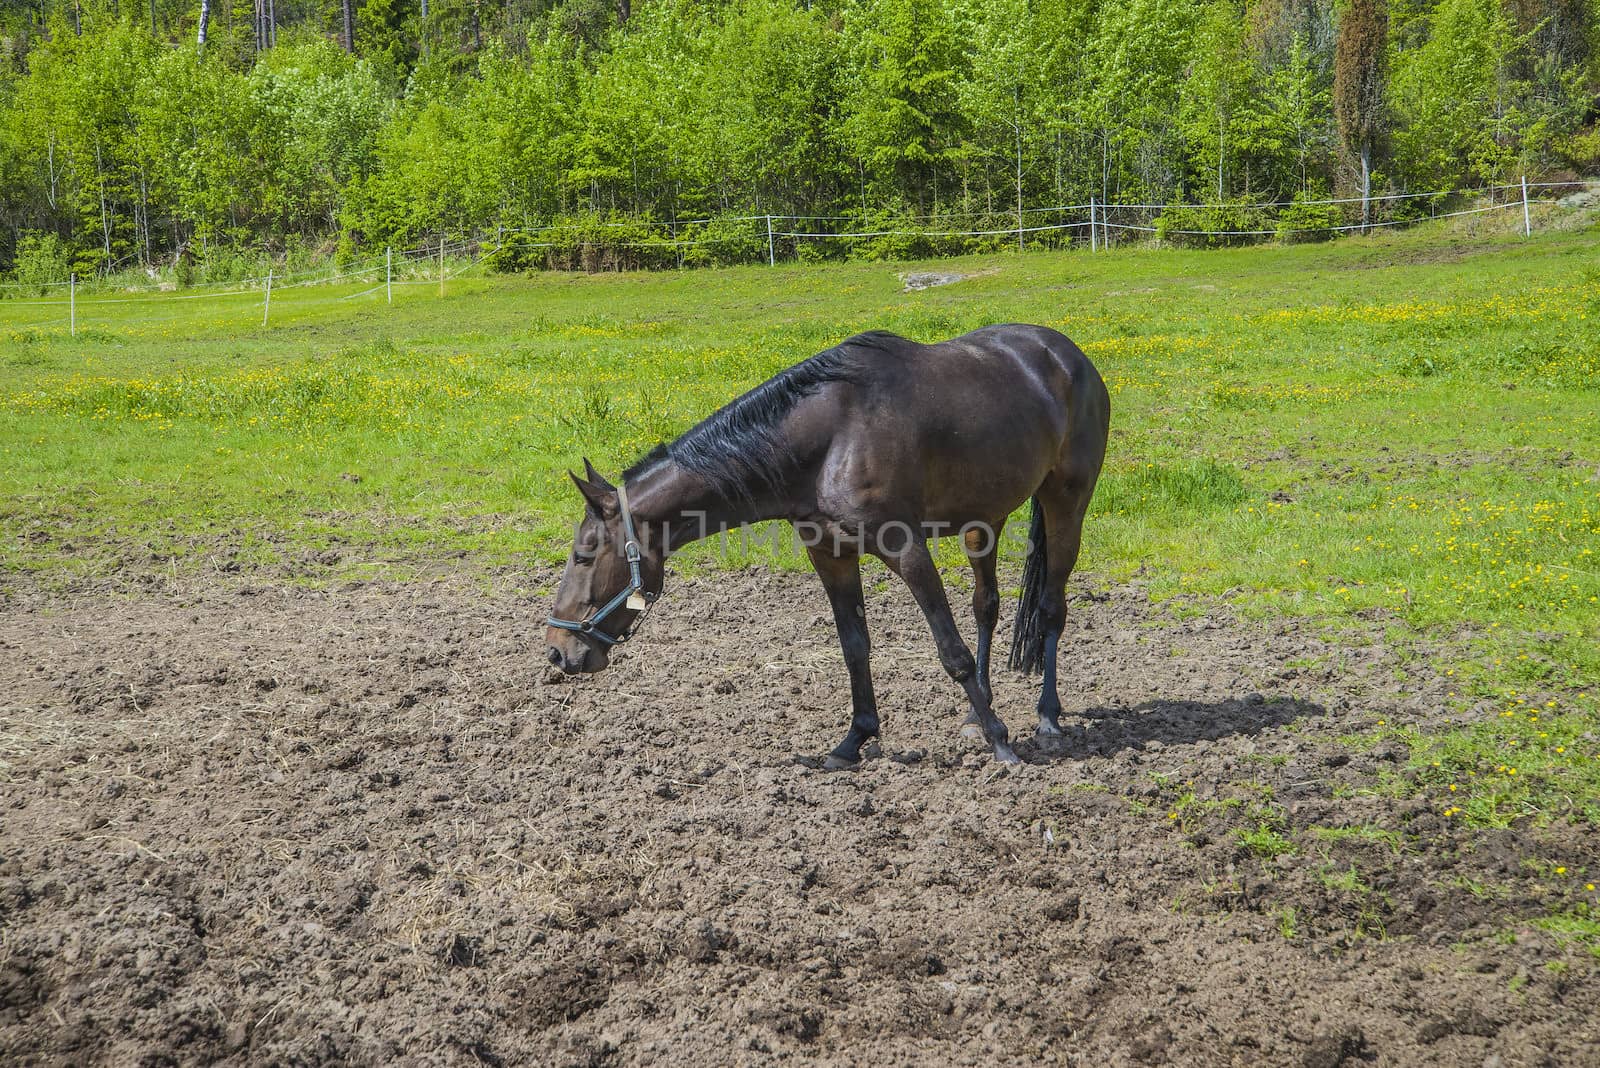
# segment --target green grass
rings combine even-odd
[[[1369,825],[1357,825],[1353,826],[1331,827],[1319,826],[1310,828],[1311,835],[1320,842],[1333,843],[1348,841],[1365,841],[1385,844],[1388,849],[1397,855],[1404,851],[1404,838],[1399,833]]]
[[[1595,958],[1600,959],[1600,909],[1587,903],[1579,903],[1567,911],[1533,919],[1534,925],[1550,932],[1562,941],[1582,946]]]
[[[611,473],[765,376],[862,328],[888,328],[928,341],[998,320],[1044,322],[1065,330],[1095,359],[1113,392],[1113,441],[1079,566],[1109,581],[1139,576],[1154,597],[1223,596],[1245,613],[1311,615],[1337,625],[1381,619],[1404,640],[1424,635],[1455,659],[1426,667],[1453,673],[1463,730],[1424,736],[1404,722],[1382,726],[1414,746],[1414,788],[1472,823],[1561,816],[1600,821],[1600,746],[1594,742],[1600,664],[1600,230],[1535,235],[1434,229],[1308,246],[1203,252],[1139,249],[978,257],[936,266],[974,275],[957,285],[904,294],[894,265],[848,264],[629,275],[474,278],[398,290],[394,307],[356,287],[307,287],[274,294],[271,325],[262,327],[257,294],[113,304],[114,294],[80,300],[78,337],[67,337],[65,309],[0,300],[0,570],[48,581],[127,568],[294,562],[330,544],[352,545],[351,565],[450,558],[461,568],[560,558],[580,504],[563,474],[586,454]],[[945,541],[941,559],[958,565],[959,547]],[[714,563],[702,548],[687,566]],[[735,560],[770,558],[757,547]]]
[[[1236,839],[1248,850],[1255,855],[1266,860],[1296,853],[1298,849],[1293,842],[1269,824],[1263,823],[1253,828],[1237,828],[1234,832]]]

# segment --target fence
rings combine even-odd
[[[346,303],[381,292],[391,305],[396,287],[437,286],[444,296],[447,281],[482,263],[507,271],[544,266],[593,270],[611,267],[690,266],[706,263],[822,259],[871,241],[882,258],[909,258],[1015,248],[1086,246],[1096,252],[1108,249],[1128,235],[1209,244],[1274,237],[1287,240],[1393,228],[1427,221],[1502,212],[1520,212],[1524,235],[1533,233],[1532,202],[1541,197],[1600,188],[1600,181],[1530,182],[1471,189],[1377,195],[1364,202],[1381,217],[1338,222],[1364,204],[1361,198],[1199,204],[1089,203],[986,213],[949,213],[898,217],[894,226],[861,226],[864,216],[722,216],[664,222],[594,219],[534,228],[500,228],[495,234],[394,252],[360,266],[347,265],[303,272],[189,287],[181,293],[141,293],[83,298],[77,278],[43,286],[61,295],[0,300],[0,307],[63,308],[65,315],[29,325],[58,327],[63,319],[74,336],[80,325],[80,308],[146,303],[251,298],[239,310],[261,308],[263,326],[270,324],[273,296],[286,291],[373,281],[369,287],[327,299]],[[629,263],[605,257],[618,249],[637,253]],[[1242,220],[1244,225],[1200,226],[1191,221]],[[961,219],[980,221],[966,228],[951,224]],[[33,288],[11,284],[0,291]]]
[[[170,287],[115,296],[82,296],[83,287],[75,275],[64,282],[27,286],[13,283],[0,286],[0,296],[6,290],[56,291],[62,295],[0,300],[0,307],[65,308],[69,334],[75,336],[80,326],[80,310],[101,307],[195,301],[225,302],[243,297],[255,298],[239,305],[241,310],[260,308],[263,326],[270,325],[273,298],[289,291],[373,280],[371,287],[330,298],[344,303],[383,292],[386,304],[393,304],[395,288],[438,285],[440,297],[446,294],[446,282],[481,262],[482,241],[475,239],[453,242],[442,240],[435,246],[400,251],[386,249],[382,258],[361,266],[348,264],[289,274],[277,274],[271,269],[263,276],[186,287],[183,292],[171,292]],[[58,327],[64,321],[59,317],[25,325]],[[158,316],[133,322],[155,323],[171,317]]]
[[[527,262],[531,253],[559,253],[570,261],[573,248],[631,249],[656,256],[640,266],[685,266],[685,250],[741,248],[746,255],[723,258],[753,260],[752,248],[771,266],[781,260],[822,258],[805,250],[819,246],[833,250],[865,242],[883,242],[906,258],[997,249],[1002,245],[1059,247],[1082,243],[1097,251],[1118,244],[1124,234],[1150,235],[1169,240],[1201,239],[1197,243],[1235,243],[1239,239],[1270,237],[1290,240],[1399,227],[1430,220],[1520,210],[1525,235],[1532,232],[1531,202],[1542,194],[1600,186],[1596,181],[1530,183],[1524,178],[1513,184],[1418,193],[1399,193],[1360,198],[1204,204],[1089,203],[983,212],[900,217],[893,226],[860,226],[865,216],[751,215],[655,222],[587,220],[580,228],[569,224],[501,230],[499,247],[512,249]],[[1185,226],[1184,220],[1220,217],[1258,220],[1259,225]],[[1329,220],[1337,213],[1353,215],[1364,203],[1378,215],[1365,221]],[[636,237],[642,227],[666,232]],[[973,226],[950,225],[961,219],[978,221]],[[574,234],[573,229],[595,231],[594,235]],[[1469,202],[1475,206],[1440,210]],[[726,232],[741,224],[744,232]],[[721,232],[700,233],[698,227]]]

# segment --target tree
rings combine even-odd
[[[1177,122],[1183,75],[1193,56],[1195,10],[1187,0],[1134,0],[1102,8],[1085,67],[1093,81],[1081,104],[1084,123],[1093,131],[1099,172],[1092,184],[1104,203],[1127,183],[1135,196],[1163,199],[1176,192],[1184,166],[1183,145]]]
[[[844,61],[838,36],[819,13],[795,8],[784,0],[744,0],[728,10],[719,25],[707,26],[697,68],[686,72],[689,89],[685,179],[705,190],[717,190],[718,200],[705,204],[709,207],[742,202],[751,213],[808,212],[846,185],[850,174],[841,164],[844,153],[836,135]]]
[[[120,20],[78,36],[58,22],[53,33],[29,57],[29,75],[17,85],[12,115],[6,116],[4,125],[14,125],[23,168],[42,203],[36,219],[61,233],[76,252],[80,273],[147,253],[150,199],[148,161],[139,150],[134,105],[162,50],[142,29]],[[8,200],[15,194],[7,188],[0,195]]]
[[[854,81],[845,104],[844,135],[865,172],[876,182],[880,200],[890,200],[898,192],[924,212],[937,203],[939,179],[959,150],[963,117],[958,106],[957,85],[963,73],[963,59],[948,9],[937,0],[879,0],[874,5],[849,8],[845,24],[854,66]]]
[[[1333,105],[1343,147],[1358,161],[1363,228],[1370,225],[1371,174],[1375,150],[1385,132],[1384,109],[1384,85],[1386,70],[1388,15],[1384,0],[1349,0],[1340,15],[1336,41]]]
[[[1275,115],[1284,135],[1284,142],[1292,156],[1298,190],[1302,195],[1310,191],[1313,163],[1319,164],[1330,144],[1329,97],[1327,83],[1315,64],[1306,38],[1298,35],[1293,39],[1285,62],[1268,75],[1264,98]]]
[[[1523,123],[1515,105],[1516,89],[1511,74],[1520,43],[1498,0],[1443,0],[1432,15],[1432,31],[1424,45],[1398,56],[1393,98],[1401,122],[1395,136],[1410,178],[1455,183],[1490,180],[1507,171],[1517,155],[1516,133]]]
[[[1228,201],[1227,169],[1232,156],[1238,155],[1245,146],[1234,143],[1243,126],[1259,134],[1262,124],[1254,106],[1259,97],[1257,82],[1258,71],[1248,51],[1242,14],[1233,0],[1218,0],[1208,7],[1195,31],[1194,41],[1195,57],[1183,86],[1180,120],[1197,162],[1203,162],[1215,176],[1216,199],[1220,203]]]
[[[337,45],[318,36],[290,42],[263,55],[245,79],[271,151],[265,153],[266,208],[278,214],[276,229],[307,233],[333,226],[346,189],[371,173],[377,164],[377,138],[396,108],[377,69],[380,59],[352,58]]]
[[[959,95],[967,123],[982,155],[1008,165],[1014,196],[1019,251],[1024,245],[1024,143],[1034,132],[1034,102],[1038,92],[1037,75],[1041,67],[1028,34],[1027,0],[991,0],[973,13],[974,25],[967,35],[972,44],[971,74],[960,83]]]
[[[397,85],[402,84],[417,58],[417,47],[410,31],[416,17],[417,9],[413,0],[365,0],[356,16],[356,34],[362,57],[376,64]]]

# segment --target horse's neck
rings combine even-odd
[[[664,460],[635,477],[628,487],[630,505],[637,521],[647,526],[654,537],[664,537],[668,552],[674,551],[694,541],[751,523],[781,517],[785,512],[776,502],[760,500],[729,501],[700,479],[670,460]]]

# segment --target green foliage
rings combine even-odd
[[[852,47],[852,83],[842,127],[847,144],[877,184],[879,196],[899,190],[910,194],[913,203],[925,207],[938,198],[929,183],[957,150],[965,125],[956,90],[963,77],[964,60],[949,8],[938,0],[879,0],[847,9],[847,35]]]
[[[516,230],[501,235],[496,246],[485,253],[483,260],[491,272],[502,274],[513,274],[534,270],[543,265],[543,250],[539,245],[537,233],[521,230]]]
[[[1396,153],[1408,173],[1443,180],[1444,186],[1494,180],[1506,175],[1516,159],[1512,134],[1521,124],[1510,90],[1510,65],[1520,43],[1499,0],[1443,0],[1431,14],[1432,31],[1422,47],[1399,53],[1394,70],[1394,105],[1402,120],[1396,135]]]
[[[1348,221],[1341,205],[1313,202],[1327,199],[1319,190],[1311,193],[1297,193],[1292,201],[1278,211],[1274,226],[1278,239],[1288,243],[1327,239],[1334,235],[1333,228],[1346,225]]]
[[[1272,230],[1265,210],[1259,204],[1244,201],[1168,208],[1154,221],[1157,238],[1180,246],[1203,247],[1220,247],[1251,243]]]
[[[743,219],[716,220],[688,225],[679,231],[676,240],[683,242],[681,257],[685,266],[719,266],[766,261],[768,253],[764,222]]]
[[[15,257],[15,280],[25,294],[44,295],[47,286],[68,280],[70,269],[66,249],[59,236],[51,232],[25,232],[19,240]]]
[[[665,227],[645,219],[619,215],[601,216],[595,212],[579,215],[561,216],[537,236],[539,241],[547,246],[543,249],[545,265],[551,269],[595,272],[659,268],[675,265],[676,249]]]
[[[435,0],[424,25],[417,0],[370,0],[357,6],[356,55],[337,45],[338,5],[281,6],[275,38],[257,42],[248,7],[215,8],[205,54],[193,48],[193,15],[163,4],[153,36],[143,10],[55,6],[0,14],[0,269],[10,268],[23,230],[60,233],[75,269],[107,275],[179,261],[188,246],[283,250],[344,235],[344,255],[586,216],[673,219],[784,215],[824,217],[817,229],[1005,229],[1022,209],[1052,204],[1217,202],[1228,207],[1162,221],[1163,231],[1239,225],[1257,203],[1305,199],[1311,189],[1354,193],[1364,161],[1377,191],[1482,182],[1526,170],[1600,166],[1592,103],[1600,83],[1593,5],[1585,0],[1434,0],[1387,9],[1380,0],[1296,4],[1259,0],[849,0],[819,5],[782,0],[662,0],[621,10],[602,0],[519,6]],[[802,241],[795,256],[887,259],[1009,247],[1015,241],[894,235],[855,243]],[[756,262],[766,250],[731,222],[709,244],[643,258],[675,265]],[[1289,231],[1322,224],[1333,212],[1301,204],[1250,229]]]
[[[1276,828],[1266,823],[1262,823],[1253,828],[1236,828],[1234,832],[1236,838],[1244,848],[1257,857],[1267,860],[1296,853],[1297,849],[1294,843]]]

